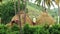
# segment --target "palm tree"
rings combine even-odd
[[[37,2],[37,6],[40,6],[41,0],[37,0],[34,2]]]
[[[55,7],[53,3],[53,0],[44,0],[44,2],[48,7],[49,11],[50,9],[51,4],[54,8]]]
[[[46,5],[48,6],[48,10],[50,10],[51,2],[51,0],[45,0]],[[45,9],[45,11],[46,11],[46,10]]]
[[[43,1],[41,0],[37,0],[36,1],[38,6],[39,4],[40,6],[41,1],[43,2],[42,3],[42,8],[44,3],[44,7],[46,10],[45,5],[46,4],[50,10],[50,6],[53,5],[54,8],[54,4],[51,2],[54,0],[43,0]]]
[[[59,0],[51,0],[55,2],[58,7],[58,25],[59,23],[59,17],[60,19],[59,12],[60,14],[59,8],[60,10],[59,5],[60,0],[59,2]],[[49,0],[47,0],[47,1],[46,3],[49,7],[51,3],[54,7],[53,3]],[[48,3],[49,4],[47,4],[47,3]]]
[[[38,6],[40,6],[41,1],[42,1],[42,8],[44,4],[44,11],[46,8],[45,7],[45,3],[50,9],[51,1],[52,0],[42,0],[44,1],[41,0],[36,0]]]

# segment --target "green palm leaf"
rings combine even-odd
[[[34,2],[37,2],[37,5],[40,6],[41,0],[37,0]]]
[[[48,6],[52,5],[51,4],[51,0],[45,0],[45,2],[47,5]]]

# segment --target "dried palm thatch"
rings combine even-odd
[[[37,25],[42,25],[46,24],[51,25],[55,23],[55,21],[52,16],[50,16],[47,12],[43,12],[39,15],[41,16],[38,16],[36,23],[37,21]]]
[[[10,28],[11,27],[12,27],[11,23],[6,24],[5,26]]]
[[[26,17],[25,17],[25,14],[24,11],[20,11],[21,24],[22,24],[22,27],[25,23],[28,23],[29,25],[33,25],[32,21],[29,16],[26,14]],[[13,23],[15,23],[18,24],[18,21],[19,21],[19,17],[17,13],[12,19],[10,23],[11,25],[13,25]],[[24,19],[25,18],[25,20]],[[24,22],[25,21],[25,22]]]

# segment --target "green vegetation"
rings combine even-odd
[[[4,24],[0,24],[0,34],[18,34],[18,30],[19,30],[17,26],[16,25],[11,28],[6,27]]]
[[[4,23],[5,24],[10,22],[12,18],[15,14],[14,7],[14,2],[10,1],[7,3],[2,3],[0,6],[0,15],[2,16],[0,16],[2,19],[2,23]],[[24,5],[21,4],[20,9],[24,8]],[[15,9],[18,10],[18,8]],[[15,3],[17,4],[17,2]],[[16,12],[18,12],[17,10]],[[16,5],[16,6],[17,6],[18,5]]]
[[[39,26],[29,26],[27,23],[23,28],[23,32],[22,30],[23,34],[60,34],[60,24],[56,25],[58,24],[51,26],[53,27],[49,27],[48,25],[43,26],[37,25]],[[19,28],[16,24],[11,27],[11,28],[4,25],[5,24],[0,24],[0,34],[19,34]]]
[[[0,16],[2,19],[2,23],[4,23],[5,24],[10,22],[11,18],[15,15],[14,6],[14,2],[9,0],[8,2],[4,1],[3,2],[2,4],[1,2],[0,9]],[[28,14],[32,20],[33,16],[37,16],[35,17],[39,16],[42,11],[43,8],[40,6],[40,7],[35,4],[31,3],[28,3],[27,7],[28,9]],[[58,9],[53,10],[49,10],[47,9],[49,14],[52,16],[56,19],[57,19],[57,11]],[[20,4],[20,9],[23,9],[24,7],[24,5],[22,4]],[[16,8],[17,11],[15,12],[18,12],[18,9]],[[17,4],[17,0],[16,3]],[[17,6],[18,5],[16,5],[16,6]],[[32,10],[32,11],[31,12],[31,10]]]
[[[14,2],[13,0],[0,0],[0,16],[1,20],[0,29],[0,34],[19,34],[20,32],[20,28],[21,29],[17,24],[14,24],[14,25],[10,27],[5,25],[5,24],[9,23],[10,25],[10,22],[13,16],[15,15]],[[21,32],[24,34],[60,34],[60,24],[51,25],[53,26],[51,27],[48,25],[41,25],[43,26],[39,25],[32,26],[24,23],[25,25],[22,27],[22,31]],[[46,12],[45,7],[45,6],[40,6],[41,0],[36,0],[37,4],[29,2],[28,0],[28,3],[26,5],[26,12],[30,18],[31,20],[35,15],[35,18],[38,18],[39,20],[40,16],[39,18],[37,17],[41,15],[40,13],[44,11],[45,10]],[[56,20],[56,24],[58,20],[58,10],[59,12],[58,8],[50,9],[50,6],[54,4],[51,4],[51,1],[47,0],[42,2],[45,2],[48,7],[49,8],[46,8],[49,15],[51,15],[53,18],[54,19]],[[20,3],[20,10],[24,10],[25,8],[25,6],[23,0],[21,0]],[[15,1],[16,5],[16,13],[18,13],[18,2],[19,1],[15,0],[16,2]],[[57,1],[53,0],[57,5],[58,7],[58,3],[60,3],[58,1],[60,0],[55,0]],[[22,21],[24,19],[23,17]],[[44,3],[42,4],[44,5]],[[43,18],[44,18],[44,17],[43,16]],[[46,17],[46,19],[47,19],[47,18]],[[45,21],[45,20],[44,19],[44,21]],[[50,21],[50,20],[49,19],[49,21]],[[44,24],[44,23],[43,22],[43,24]]]

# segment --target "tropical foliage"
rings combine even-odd
[[[2,3],[0,6],[0,13],[2,20],[3,23],[8,23],[15,14],[14,6],[14,2],[10,1],[6,3]],[[25,7],[21,4],[20,9],[21,7],[21,9]],[[16,5],[17,7],[17,3],[16,1]],[[15,9],[18,10],[18,8]],[[18,12],[17,10],[16,12]]]
[[[58,25],[54,25],[51,27],[47,26],[49,25],[42,26],[38,25],[39,26],[29,26],[27,23],[23,28],[22,32],[24,33],[22,34],[60,34],[60,24]],[[20,33],[19,30],[20,29],[16,24],[10,28],[11,27],[7,27],[3,24],[0,24],[0,34],[19,34]]]
[[[19,6],[20,10],[26,10],[26,13],[29,15],[30,18],[32,19],[34,15],[36,19],[37,18],[39,20],[37,21],[39,25],[34,25],[34,26],[32,26],[24,23],[25,25],[21,28],[19,27],[19,25],[15,24],[13,26],[10,27],[5,25],[7,23],[9,23],[8,25],[10,24],[10,22],[13,16],[16,15],[18,13],[18,5],[17,4],[18,4],[18,1],[16,0],[14,1],[14,0],[0,0],[0,17],[2,19],[1,22],[2,24],[0,24],[0,34],[19,34],[20,33],[20,29],[23,30],[21,31],[23,34],[60,34],[60,24],[57,24],[58,19],[57,19],[58,17],[57,16],[58,16],[59,2],[60,2],[60,0],[44,0],[42,1],[42,0],[35,0],[35,3],[32,3],[27,0],[24,1],[24,0],[21,0],[19,5],[20,5],[20,7]],[[55,25],[52,25],[52,26],[46,25],[43,23],[43,21],[46,22],[46,19],[47,19],[47,21],[49,21],[49,22],[46,23],[49,23],[50,22],[50,23],[55,22],[56,19],[56,24]],[[53,7],[54,7],[54,4],[53,4],[54,1],[55,3],[58,6],[58,8],[50,9],[51,5],[53,5]],[[47,12],[44,13],[42,15],[43,15],[43,17],[41,16],[41,12],[43,12],[42,10],[47,11]],[[44,25],[41,26],[39,22],[40,22],[40,20],[42,20],[42,22],[41,23],[44,24]],[[48,9],[45,8],[46,6],[45,5],[47,5],[48,6]],[[48,16],[44,17],[45,15],[46,14]],[[42,6],[40,4],[41,4],[41,2],[42,2]],[[49,18],[46,18],[46,17],[49,17]],[[42,17],[41,19],[40,17]],[[43,18],[45,18],[45,20]],[[55,20],[53,21],[53,19]],[[43,9],[46,9],[46,10]],[[35,3],[37,3],[35,4]],[[15,10],[17,10],[15,11]],[[27,19],[29,19],[27,18]],[[50,21],[50,20],[52,20]],[[31,22],[31,23],[33,23]],[[33,1],[33,0],[32,1]],[[26,2],[27,2],[27,3]],[[26,3],[26,4],[25,3]],[[47,13],[47,14],[46,13]],[[39,18],[38,17],[39,17]],[[53,17],[53,18],[52,18]],[[23,18],[24,19],[24,18]],[[28,21],[28,20],[27,20]],[[21,24],[20,25],[21,25]]]

